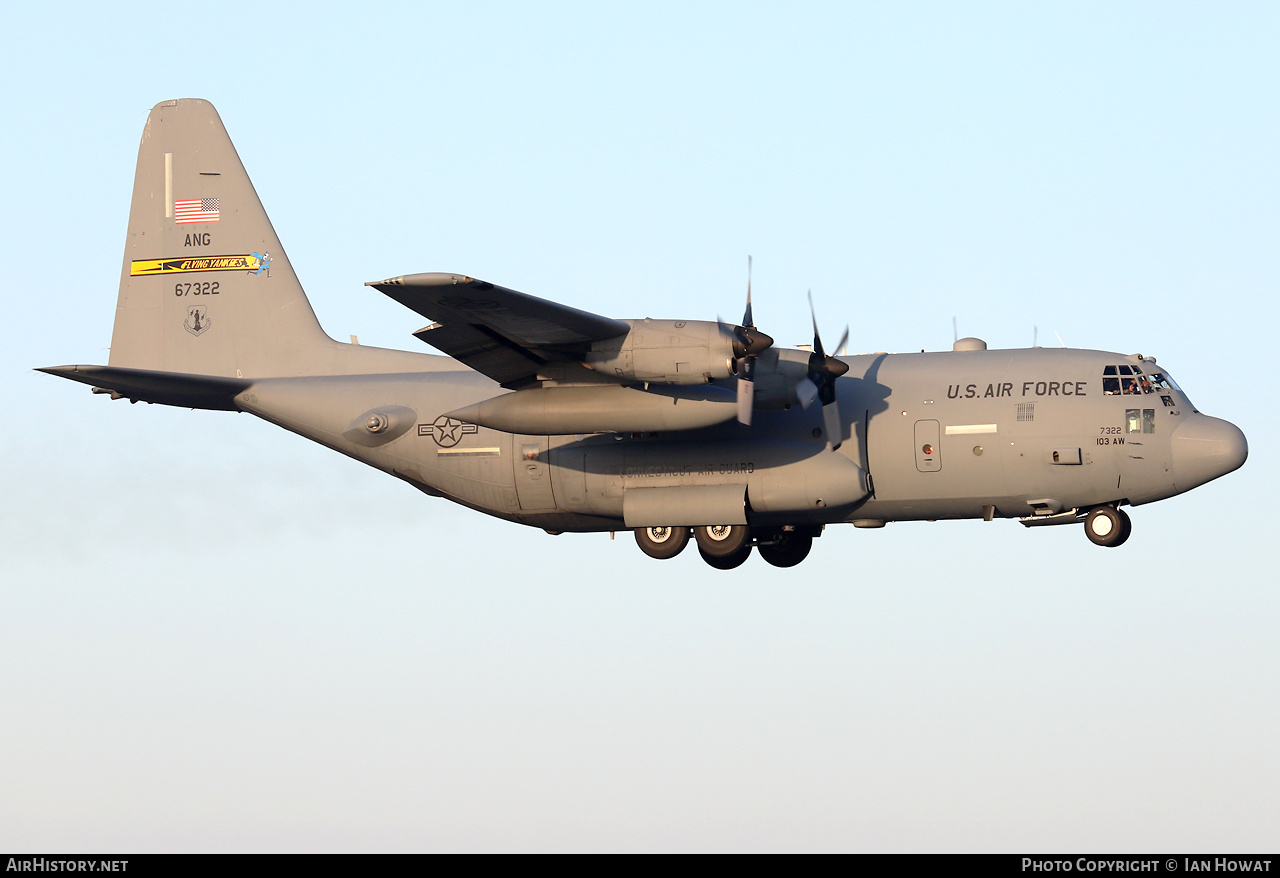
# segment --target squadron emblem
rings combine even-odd
[[[201,305],[192,305],[187,310],[187,317],[184,323],[184,327],[189,333],[198,336],[209,330],[211,323],[207,311],[207,306]]]

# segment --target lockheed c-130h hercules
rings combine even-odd
[[[989,350],[978,339],[962,339],[947,353],[827,355],[816,328],[812,351],[783,349],[753,324],[750,295],[741,325],[695,320],[611,319],[453,273],[408,274],[368,284],[434,322],[413,334],[447,356],[340,343],[324,334],[213,106],[199,99],[158,103],[147,120],[139,152],[109,365],[44,368],[118,398],[194,408],[249,412],[445,498],[484,513],[557,533],[633,530],[642,551],[656,558],[674,557],[693,538],[707,563],[725,570],[742,564],[754,548],[773,566],[797,565],[828,523],[870,527],[910,520],[1018,518],[1026,526],[1082,523],[1090,541],[1116,547],[1130,535],[1130,520],[1122,509],[1177,495],[1239,468],[1248,456],[1245,436],[1231,423],[1201,414],[1153,357],[1074,349]]]

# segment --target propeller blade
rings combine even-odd
[[[813,351],[809,357],[809,375],[797,385],[796,396],[806,409],[816,397],[822,401],[824,424],[829,442],[834,450],[843,443],[843,429],[836,397],[835,381],[849,370],[849,366],[835,356],[828,356],[822,344],[812,297],[811,289],[808,295],[814,334]],[[840,351],[845,347],[850,333],[847,325],[834,351]]]
[[[818,387],[811,378],[805,377],[799,381],[796,387],[796,395],[798,400],[803,408],[809,408],[817,397],[818,393]]]
[[[829,404],[824,404],[823,409],[824,423],[828,441],[834,449],[839,447],[843,441],[843,428],[837,403],[833,401]]]
[[[756,357],[774,344],[773,338],[755,328],[752,305],[752,257],[748,254],[748,279],[746,303],[742,325],[730,327],[717,318],[721,331],[727,333],[730,339],[735,360],[734,369],[738,375],[737,390],[737,419],[744,425],[751,425],[754,402],[754,374]]]
[[[849,335],[849,328],[847,324],[839,342],[833,349],[836,355],[839,355],[841,351],[845,349]]]
[[[754,382],[741,376],[737,383],[737,420],[745,426],[751,426],[754,401]]]
[[[811,288],[808,292],[808,298],[811,312],[811,316],[814,332],[813,353],[820,359],[825,359],[825,353],[821,343],[820,335],[816,318],[816,311],[813,304]]]

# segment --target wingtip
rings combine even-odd
[[[486,284],[486,282],[478,281],[474,278],[463,274],[444,272],[429,272],[398,276],[378,281],[368,282],[364,285],[373,287],[396,286],[431,287],[479,284]]]

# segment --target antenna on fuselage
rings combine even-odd
[[[1033,325],[1033,348],[1038,347],[1038,326]]]
[[[1055,335],[1058,339],[1060,343],[1061,347],[1066,348],[1067,346],[1060,335],[1055,331]]]
[[[953,343],[959,340],[958,333],[958,329],[957,320],[956,316],[953,316]]]

